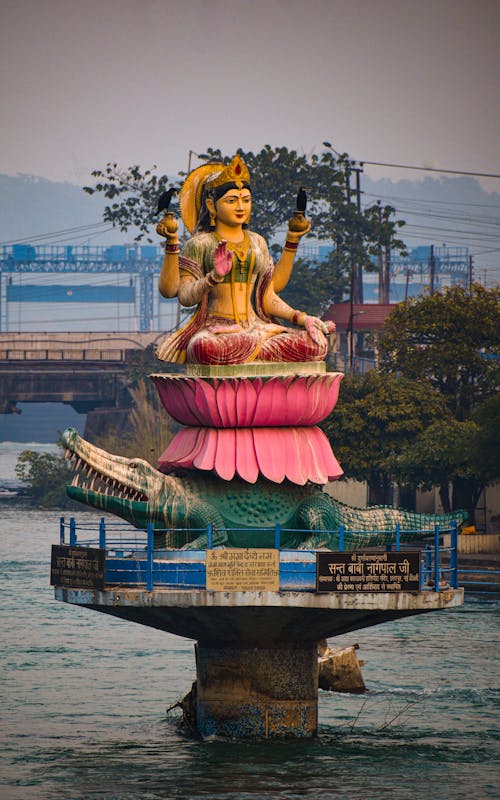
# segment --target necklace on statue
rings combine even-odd
[[[232,242],[225,240],[226,244],[227,250],[233,253],[241,264],[245,262],[247,258],[248,250],[250,246],[250,240],[247,232],[245,232],[243,238],[241,242]],[[220,241],[222,241],[224,237],[220,236],[219,234],[215,233],[216,238]]]

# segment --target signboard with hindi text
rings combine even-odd
[[[318,592],[332,591],[341,592],[387,592],[420,591],[420,555],[419,551],[387,552],[374,553],[370,552],[354,551],[352,552],[317,552],[316,586]]]
[[[275,549],[239,548],[206,550],[206,588],[210,591],[279,591],[279,551]]]
[[[74,547],[63,545],[53,545],[51,557],[51,585],[62,587],[69,587],[79,589],[103,589],[105,581],[105,550],[98,548]]]

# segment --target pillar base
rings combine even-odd
[[[234,738],[311,738],[317,735],[318,709],[318,668],[317,645],[286,645],[274,648],[246,648],[206,646],[198,643],[196,647],[197,686],[196,703],[196,730],[202,737],[219,736]]]

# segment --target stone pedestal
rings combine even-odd
[[[196,651],[197,684],[196,707],[196,729],[202,737],[215,735],[233,738],[309,738],[317,735],[317,696],[318,668],[317,649],[315,644],[279,647],[274,649],[262,648],[215,647],[197,644]]]
[[[102,590],[55,587],[56,599],[93,609],[126,620],[162,630],[197,641],[196,652],[197,692],[190,699],[190,722],[202,738],[214,735],[235,738],[312,738],[317,733],[318,641],[389,621],[463,604],[463,589],[449,589],[438,592],[360,593],[282,591],[278,592],[210,592],[199,590],[140,589],[122,586]]]

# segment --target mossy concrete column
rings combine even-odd
[[[317,644],[297,645],[282,645],[276,648],[244,647],[217,647],[198,644],[196,648],[197,683],[196,719],[198,733],[204,737],[214,735],[236,738],[311,738],[317,734],[318,674]]]

